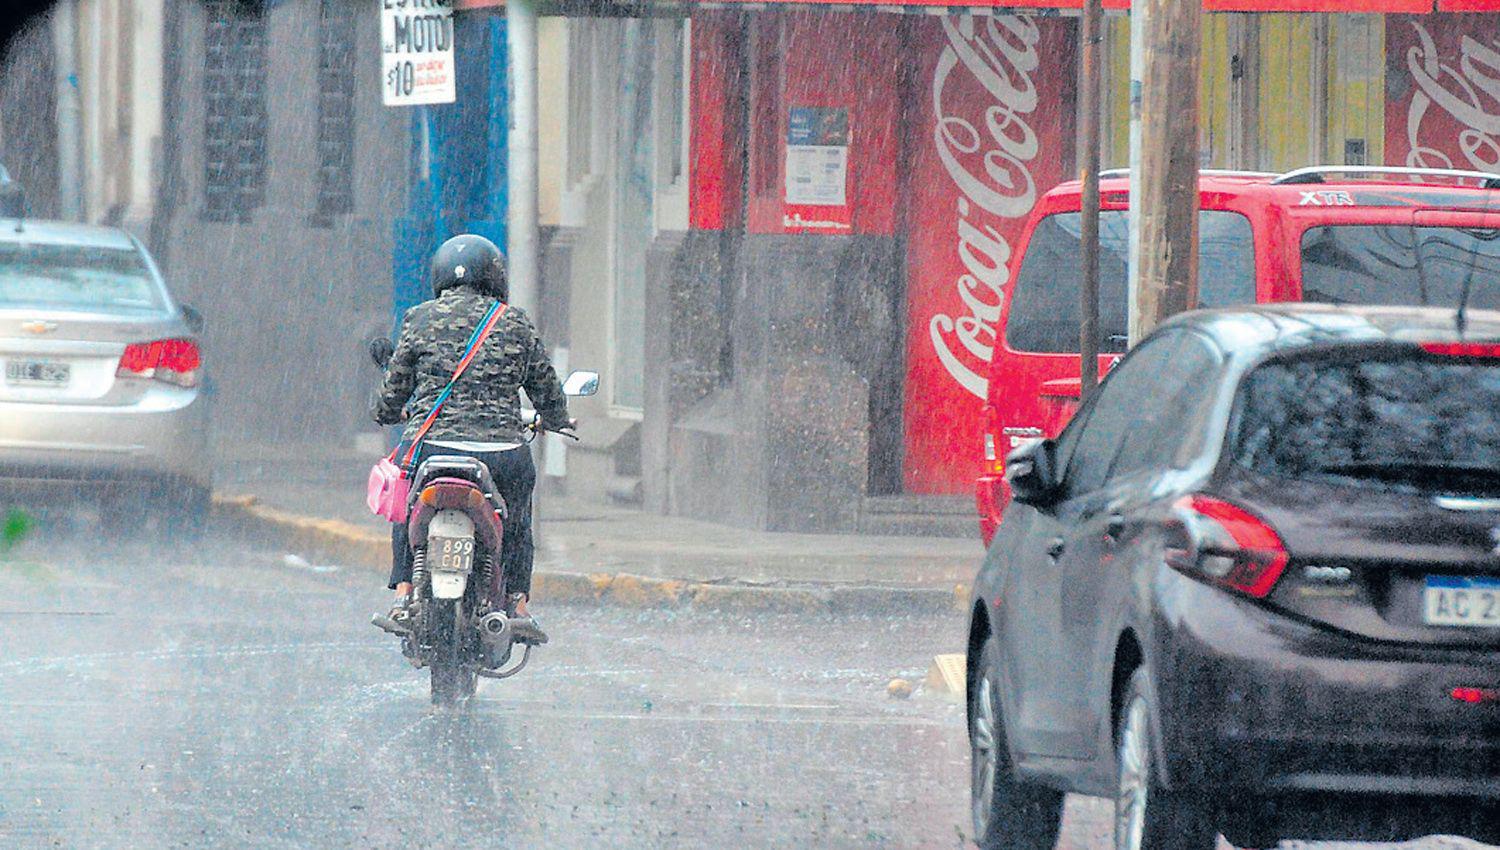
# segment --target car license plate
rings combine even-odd
[[[475,544],[473,538],[434,537],[429,538],[428,555],[428,564],[431,569],[453,572],[471,572],[473,567],[474,551]]]
[[[1500,578],[1469,576],[1427,576],[1425,588],[1424,621],[1430,625],[1478,627],[1500,627]]]
[[[29,360],[8,360],[6,364],[5,379],[7,384],[58,387],[66,386],[70,379],[70,364],[61,362]]]

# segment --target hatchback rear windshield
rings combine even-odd
[[[1406,225],[1340,225],[1309,228],[1303,235],[1301,249],[1304,301],[1372,305],[1419,305],[1457,307],[1466,279],[1470,281],[1470,307],[1500,309],[1500,230],[1447,227],[1414,227]]]
[[[1414,352],[1355,361],[1327,356],[1273,362],[1255,369],[1241,385],[1238,419],[1233,431],[1232,456],[1239,465],[1265,474],[1288,478],[1318,478],[1421,492],[1475,494],[1500,492],[1500,360],[1439,359]]]
[[[0,308],[14,308],[153,312],[165,309],[161,292],[141,254],[137,250],[89,246],[29,245],[0,243]]]
[[[1081,213],[1058,213],[1040,220],[1032,236],[1017,278],[1005,330],[1007,345],[1015,351],[1042,353],[1076,353],[1079,349],[1079,291],[1081,276]],[[1224,211],[1200,212],[1200,307],[1219,307],[1254,303],[1256,297],[1253,237],[1249,220],[1241,214]],[[1100,213],[1099,347],[1101,352],[1124,352],[1127,340],[1128,212],[1115,210]]]

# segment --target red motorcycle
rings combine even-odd
[[[534,643],[516,637],[499,557],[507,508],[486,466],[475,458],[459,455],[436,455],[423,462],[412,477],[407,523],[413,559],[411,604],[400,621],[382,613],[371,618],[374,625],[401,638],[403,653],[415,667],[430,669],[432,703],[450,705],[473,694],[479,677],[501,679],[516,675],[526,666]],[[564,383],[564,391],[571,396],[592,395],[597,391],[599,376],[591,372],[574,372]],[[526,432],[528,444],[541,431],[540,418],[533,414]],[[520,661],[509,667],[517,642],[524,646]]]

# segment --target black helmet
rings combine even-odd
[[[501,300],[508,299],[508,284],[504,255],[496,245],[487,238],[471,234],[462,234],[449,239],[440,246],[433,256],[431,267],[432,288],[435,298],[447,289],[467,284],[482,293]]]

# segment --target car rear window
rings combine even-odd
[[[1340,225],[1312,227],[1303,233],[1301,251],[1304,301],[1343,304],[1456,306],[1472,269],[1470,305],[1477,308],[1500,309],[1500,230],[1447,227],[1414,227],[1407,225]]]
[[[153,312],[165,309],[161,292],[144,259],[138,250],[90,246],[71,246],[0,243],[0,308],[17,308]]]
[[[1500,360],[1443,359],[1414,353],[1383,355],[1356,361],[1327,355],[1267,363],[1252,371],[1242,383],[1231,456],[1241,466],[1269,475],[1288,478],[1320,478],[1422,492],[1500,493]]]
[[[1017,278],[1005,329],[1006,341],[1011,350],[1040,353],[1077,353],[1079,346],[1079,290],[1081,278],[1081,213],[1058,213],[1040,220],[1031,238]],[[1253,237],[1249,219],[1235,212],[1208,210],[1200,212],[1200,307],[1219,307],[1254,303],[1256,299]],[[1128,213],[1111,209],[1100,214],[1099,348],[1101,352],[1124,352],[1127,343]]]

